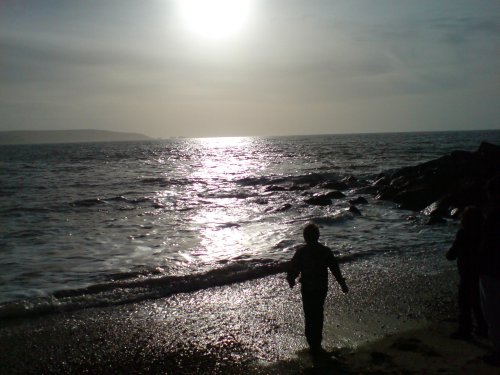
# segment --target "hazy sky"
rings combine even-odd
[[[264,135],[427,130],[500,129],[500,0],[464,0],[228,0],[200,0],[211,4],[208,9],[195,0],[0,0],[0,130],[87,128],[139,132],[156,137],[179,136]]]

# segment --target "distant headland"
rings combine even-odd
[[[133,141],[142,140],[149,140],[153,139],[143,134],[135,133],[118,132],[99,130],[90,130],[82,129],[80,130],[58,130],[36,131],[22,130],[24,131],[4,131],[0,132],[0,144],[29,144],[52,143],[70,143],[93,142]]]

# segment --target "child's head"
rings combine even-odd
[[[482,223],[483,219],[481,210],[478,207],[474,206],[467,206],[464,210],[461,215],[461,223],[463,228],[466,229],[474,229],[479,227]]]
[[[318,242],[318,241],[320,234],[318,226],[312,223],[309,223],[304,227],[303,234],[306,243],[310,244]]]

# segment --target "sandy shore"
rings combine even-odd
[[[351,292],[344,296],[336,285],[332,285],[326,304],[326,320],[324,346],[332,355],[313,362],[306,351],[299,289],[290,290],[281,275],[133,304],[48,315],[37,318],[0,321],[0,374],[88,373],[239,374],[310,374],[498,374],[500,369],[485,365],[479,357],[488,353],[487,342],[472,343],[448,339],[449,334],[456,328],[455,314],[456,273],[449,271],[423,276],[410,271],[396,259],[393,266],[383,268],[372,265],[367,261],[344,265],[343,270],[349,281]]]

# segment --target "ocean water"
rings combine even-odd
[[[261,138],[228,138],[176,139],[141,142],[0,146],[0,317],[6,317],[128,302],[239,281],[282,271],[297,245],[302,242],[301,229],[310,220],[321,226],[321,240],[333,249],[342,262],[354,262],[366,258],[375,267],[390,267],[390,261],[410,262],[415,257],[428,259],[428,266],[415,272],[437,272],[444,267],[450,267],[443,256],[457,229],[457,223],[451,220],[443,225],[427,226],[422,214],[398,209],[394,203],[376,200],[371,194],[360,194],[359,189],[371,184],[379,173],[437,158],[454,150],[476,150],[482,140],[500,144],[500,131],[335,135]],[[311,194],[329,192],[324,183],[350,178],[356,180],[343,192],[346,196],[325,207],[308,205],[305,201]],[[350,213],[348,201],[362,195],[369,204],[358,204],[361,215]]]

